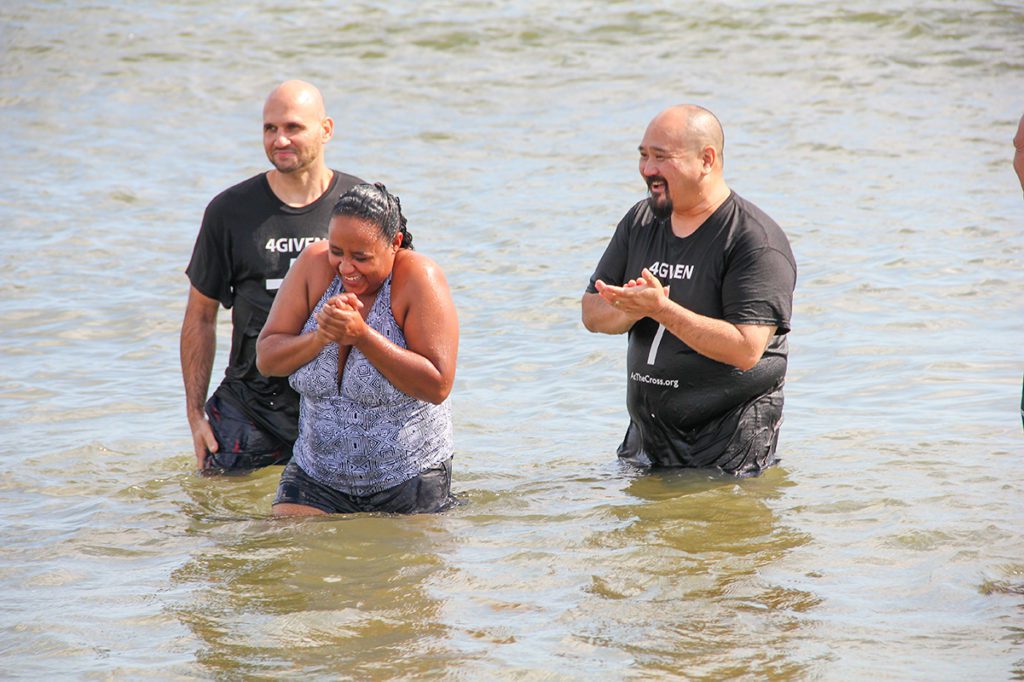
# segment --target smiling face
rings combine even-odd
[[[666,217],[674,213],[685,216],[719,205],[729,191],[722,177],[724,138],[720,123],[710,111],[696,105],[677,105],[663,111],[651,121],[639,146],[639,170],[649,188],[651,210],[660,217]]]
[[[325,115],[321,98],[311,85],[289,82],[276,89],[267,100],[263,112],[264,147],[269,160],[279,172],[287,174],[308,169],[322,162],[324,146],[333,134],[333,121]]]
[[[402,244],[402,233],[397,234],[390,243],[383,236],[379,226],[357,217],[346,215],[332,217],[329,229],[329,262],[342,279],[344,290],[360,296],[374,294],[378,291],[393,269],[396,254]]]
[[[674,207],[692,202],[703,174],[703,161],[687,144],[681,131],[685,128],[672,121],[659,117],[654,119],[648,127],[639,148],[639,170],[648,187],[650,196],[649,203],[656,216],[663,218],[671,215]]]

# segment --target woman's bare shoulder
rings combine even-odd
[[[394,268],[394,277],[412,281],[423,279],[429,280],[436,278],[444,279],[444,272],[433,259],[421,252],[402,249],[397,253]]]
[[[393,309],[401,325],[405,313],[414,305],[436,310],[449,304],[451,297],[448,282],[442,269],[433,259],[419,252],[402,250],[396,256],[392,277],[392,295]]]

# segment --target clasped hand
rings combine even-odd
[[[317,314],[316,318],[318,325],[317,335],[322,343],[334,342],[343,345],[354,346],[368,328],[360,311],[365,307],[355,294],[349,293],[341,293],[329,299]]]
[[[643,268],[641,277],[627,281],[623,286],[609,285],[600,280],[594,283],[599,295],[616,309],[638,319],[644,317],[654,317],[668,301],[669,288],[663,286],[660,282],[648,269]]]

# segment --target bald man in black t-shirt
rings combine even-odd
[[[723,133],[717,118],[701,106],[681,105],[663,111],[649,125],[640,146],[640,171],[650,190],[650,198],[634,205],[618,225],[582,299],[583,322],[589,331],[612,334],[629,333],[627,360],[627,405],[631,421],[618,455],[647,465],[712,468],[738,475],[755,475],[774,463],[782,409],[796,265],[786,235],[772,219],[728,188],[722,174]]]
[[[334,122],[327,114],[318,88],[301,81],[288,81],[273,89],[263,108],[264,148],[273,168],[224,191],[208,204],[187,272],[191,285],[179,343],[188,419],[192,433],[197,466],[202,471],[244,470],[288,461],[297,431],[298,399],[285,378],[265,378],[255,367],[255,344],[282,279],[304,246],[326,237],[331,210],[340,195],[362,180],[326,167],[323,148],[333,135]],[[216,341],[216,319],[220,305],[232,310],[232,339],[230,356],[224,379],[207,401]]]

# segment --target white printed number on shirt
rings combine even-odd
[[[315,242],[323,240],[319,237],[291,237],[287,238],[269,239],[265,245],[265,249],[274,253],[299,253],[307,246]],[[283,278],[266,279],[266,289],[269,291],[275,291],[279,289],[283,281]],[[296,261],[298,257],[293,257],[289,263],[289,269]]]
[[[268,291],[274,291],[278,290],[283,282],[283,278],[276,278],[272,279],[266,279],[266,287]],[[289,263],[289,269],[295,262],[298,258],[292,258]]]
[[[647,360],[648,365],[654,365],[659,347],[665,332],[665,325],[660,324],[652,342]]]

